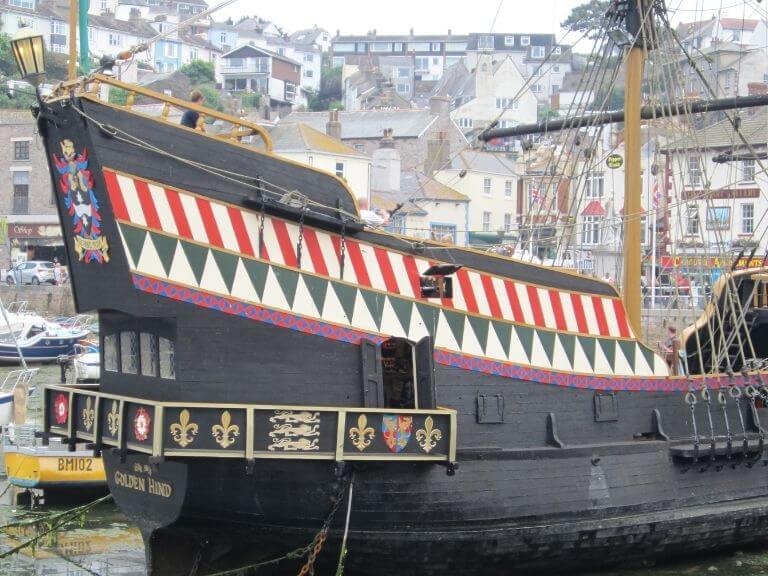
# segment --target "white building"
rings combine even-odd
[[[344,179],[357,198],[370,198],[371,158],[358,152],[339,141],[302,123],[277,124],[270,131],[275,153],[281,156],[328,172]]]

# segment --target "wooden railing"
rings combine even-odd
[[[68,386],[45,386],[45,433],[64,437],[71,445],[81,440],[92,443],[97,450],[112,447],[128,452],[144,453],[156,458],[202,457],[211,458],[280,459],[407,461],[434,461],[452,465],[456,458],[456,411],[448,409],[422,410],[383,408],[161,402],[110,394]]]
[[[259,136],[268,152],[272,151],[272,142],[268,132],[261,126],[252,122],[177,98],[156,92],[140,86],[123,82],[112,77],[98,74],[94,74],[74,81],[60,83],[54,87],[50,99],[68,97],[73,91],[78,95],[91,99],[101,101],[102,87],[107,86],[125,91],[126,95],[125,103],[118,106],[129,110],[135,107],[137,97],[143,97],[161,105],[159,120],[168,121],[172,110],[195,110],[204,121],[208,117],[225,122],[231,126],[231,130],[220,133],[206,134],[220,139],[240,142],[243,138],[253,135]]]

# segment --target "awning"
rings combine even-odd
[[[591,200],[587,205],[581,213],[582,216],[605,216],[606,212],[598,200]]]

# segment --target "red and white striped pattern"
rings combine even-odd
[[[452,299],[441,302],[445,307],[493,318],[562,331],[600,336],[633,338],[623,306],[620,299],[557,291],[462,268],[455,275]],[[258,213],[130,176],[104,169],[104,176],[115,216],[118,220],[253,258],[258,257],[260,217]],[[346,241],[346,256],[343,281],[415,299],[419,298],[419,278],[424,271],[436,262],[359,242],[348,237]],[[299,229],[295,223],[267,215],[264,225],[263,259],[272,263],[338,279],[341,242],[339,235],[304,226],[302,260],[299,268],[296,251]]]

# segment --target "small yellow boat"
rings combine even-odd
[[[6,473],[10,484],[20,487],[48,490],[57,490],[73,488],[106,488],[106,478],[101,457],[94,457],[90,450],[81,449],[69,452],[68,447],[53,439],[47,446],[39,445],[37,439],[26,438],[24,427],[16,427],[16,434],[4,435],[3,443]]]

